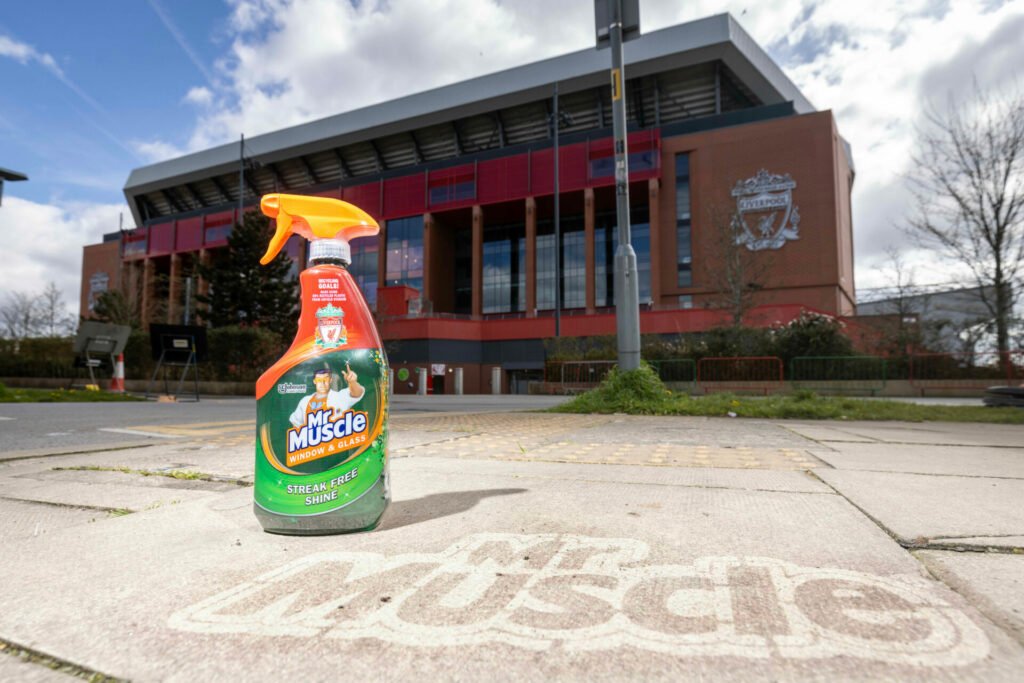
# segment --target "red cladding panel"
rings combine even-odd
[[[514,156],[485,161],[478,163],[477,192],[480,204],[525,198],[530,195],[528,155],[523,154]]]
[[[553,194],[553,153],[551,149],[545,149],[533,152],[530,156],[531,184],[531,194],[536,195]]]
[[[559,162],[560,192],[584,189],[588,185],[587,158],[587,152],[585,143],[560,147]]]
[[[234,220],[234,211],[230,212],[223,212],[206,215],[204,223],[204,233],[203,244],[208,247],[213,246],[221,246],[226,244],[227,238],[230,235]]]
[[[202,247],[203,243],[203,221],[202,217],[195,217],[178,221],[175,242],[175,252],[181,252],[196,251]]]
[[[425,181],[424,174],[418,173],[413,175],[387,180],[384,185],[384,214],[385,218],[405,216],[423,213],[426,209],[425,194]]]
[[[149,255],[156,256],[170,254],[174,249],[174,222],[155,224],[150,227],[150,236]]]
[[[380,197],[381,187],[378,182],[344,188],[342,200],[355,205],[372,216],[376,219],[380,220],[382,216],[380,204]]]

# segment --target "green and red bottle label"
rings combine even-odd
[[[354,284],[347,272],[334,266],[312,268],[302,274],[304,312],[296,342],[286,355],[258,382],[255,503],[274,514],[297,516],[317,515],[337,510],[356,501],[377,483],[385,471],[387,450],[388,366],[371,320],[361,301],[351,307]]]

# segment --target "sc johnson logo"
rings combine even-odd
[[[689,565],[649,564],[647,544],[629,539],[606,539],[569,535],[475,534],[441,552],[387,556],[371,553],[344,552],[312,554],[172,614],[169,626],[188,632],[355,639],[372,638],[410,646],[435,647],[504,643],[531,650],[544,650],[557,646],[578,652],[630,647],[679,656],[720,656],[762,659],[773,657],[801,660],[842,656],[912,666],[962,666],[987,657],[989,639],[967,616],[934,593],[936,584],[916,575],[888,577],[832,568],[803,567],[772,558],[704,557]]]

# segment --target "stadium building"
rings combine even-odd
[[[587,49],[303,124],[210,149],[133,170],[124,188],[137,228],[84,248],[81,309],[86,316],[98,293],[113,287],[137,287],[148,322],[180,322],[185,306],[184,278],[198,261],[216,264],[242,204],[251,211],[265,192],[290,192],[340,198],[358,205],[381,221],[382,234],[354,242],[352,271],[378,315],[394,368],[429,367],[435,391],[445,391],[444,377],[462,366],[466,393],[491,392],[491,367],[502,367],[502,391],[520,391],[542,371],[546,337],[566,337],[615,334],[613,272],[616,224],[608,50]],[[817,111],[730,15],[720,15],[652,32],[625,44],[627,118],[632,239],[638,258],[642,332],[667,334],[705,329],[729,318],[720,308],[728,261],[755,256],[759,266],[752,323],[786,322],[804,307],[835,315],[854,314],[853,248],[850,197],[854,174],[851,155],[830,111]],[[556,263],[554,147],[558,120],[560,263]],[[305,241],[294,237],[287,250],[298,265],[304,261]],[[398,382],[396,391],[412,391],[411,382]],[[738,238],[721,239],[732,224]],[[556,312],[556,286],[562,295]]]

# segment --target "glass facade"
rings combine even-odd
[[[349,271],[358,285],[370,307],[375,309],[377,296],[379,238],[376,236],[356,239],[350,242],[352,261],[349,267]]]
[[[413,287],[422,292],[423,288],[423,244],[424,230],[423,215],[387,221],[386,228],[387,241],[386,252],[386,285],[391,286],[402,284]]]
[[[595,307],[610,307],[614,305],[614,258],[617,247],[617,216],[615,212],[608,212],[595,215]],[[649,211],[647,206],[633,206],[630,212],[631,241],[637,258],[639,303],[643,304],[651,301],[651,265]]]
[[[689,154],[684,153],[676,155],[676,226],[677,248],[677,284],[681,287],[688,287],[692,286],[691,203]]]
[[[562,241],[561,257],[561,308],[565,309],[586,307],[586,260],[584,220],[582,215],[562,216],[560,223]],[[553,310],[555,306],[555,288],[557,280],[555,265],[555,240],[553,219],[537,221],[537,310]]]
[[[483,247],[483,267],[482,278],[483,290],[482,313],[487,314],[518,312],[525,310],[526,296],[526,263],[525,226],[520,223],[510,225],[485,228]]]

